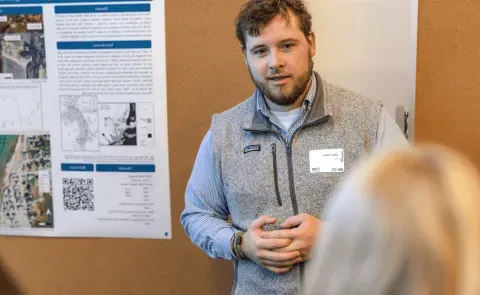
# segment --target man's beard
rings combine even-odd
[[[298,78],[293,76],[289,79],[295,79],[291,88],[288,92],[282,91],[280,87],[280,93],[275,93],[269,89],[268,84],[267,86],[268,81],[263,80],[258,82],[254,77],[250,68],[248,65],[249,72],[252,80],[256,86],[262,93],[266,99],[268,99],[277,105],[286,106],[294,104],[305,91],[307,87],[311,77],[313,73],[313,59],[309,57],[308,65],[308,69],[300,76]],[[283,73],[275,72],[270,75],[281,74]]]

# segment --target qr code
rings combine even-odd
[[[94,211],[94,184],[93,179],[75,178],[63,178],[63,201],[65,210],[76,211]]]

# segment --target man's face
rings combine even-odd
[[[297,17],[290,12],[290,22],[288,22],[280,16],[275,17],[260,33],[260,36],[254,37],[247,34],[245,48],[243,49],[250,74],[254,83],[270,101],[278,105],[285,106],[291,105],[305,93],[311,77],[313,69],[313,63],[312,58],[315,54],[315,38],[312,32],[307,38],[301,31]]]

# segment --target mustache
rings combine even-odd
[[[290,77],[293,75],[285,74],[272,74],[270,75],[269,75],[265,78],[269,79],[273,79],[284,78]]]

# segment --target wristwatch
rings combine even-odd
[[[232,236],[231,247],[232,253],[239,259],[245,259],[247,258],[243,251],[242,252],[241,245],[244,233],[242,232],[237,232]]]

